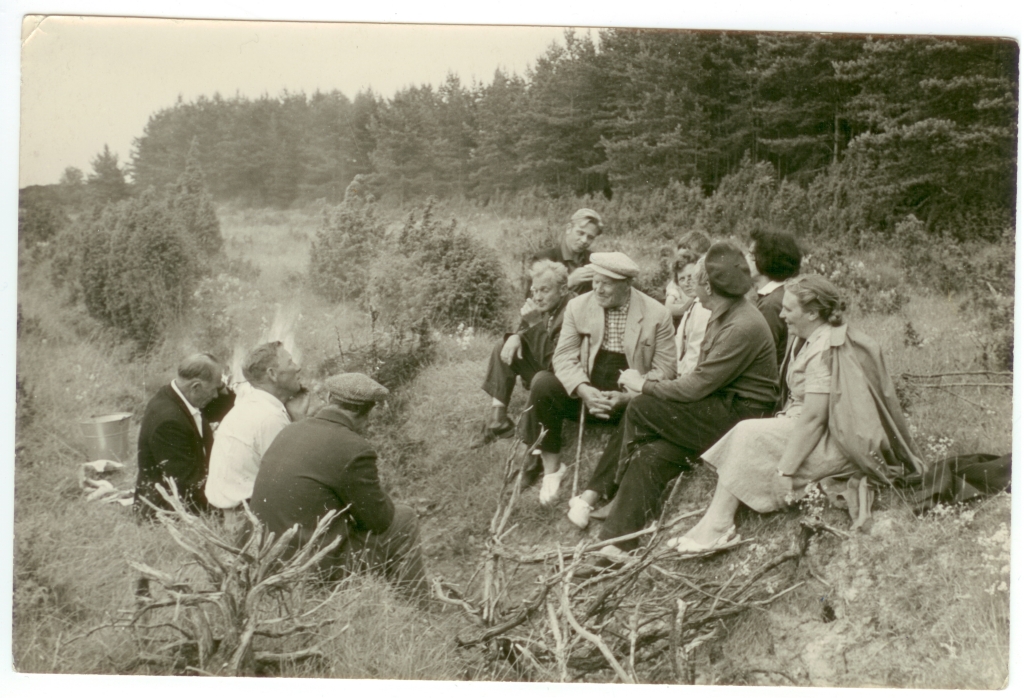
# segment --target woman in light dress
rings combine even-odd
[[[787,281],[781,316],[787,324],[791,342],[780,374],[784,376],[788,393],[782,410],[775,418],[746,420],[739,423],[701,457],[718,470],[719,479],[711,504],[701,520],[683,536],[668,541],[682,553],[697,553],[726,546],[736,539],[734,517],[740,502],[761,513],[777,510],[802,495],[807,485],[826,477],[857,473],[859,468],[830,431],[830,396],[834,389],[833,369],[836,347],[848,341],[842,314],[844,307],[837,288],[821,275],[805,275]]]

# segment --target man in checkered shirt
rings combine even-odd
[[[537,372],[531,386],[530,405],[522,421],[522,440],[529,445],[536,441],[543,426],[547,432],[539,447],[544,473],[540,494],[541,503],[547,505],[555,501],[566,468],[559,461],[562,439],[562,423],[565,418],[579,417],[581,400],[585,404],[589,418],[616,423],[633,395],[618,386],[619,375],[626,369],[633,369],[653,379],[672,379],[676,374],[674,330],[671,317],[664,306],[630,285],[639,272],[637,265],[622,252],[593,253],[588,267],[593,273],[593,290],[570,301],[566,307],[561,333],[552,361],[554,371]]]

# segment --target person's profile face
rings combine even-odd
[[[534,302],[542,312],[548,312],[554,309],[565,294],[565,286],[559,285],[552,274],[548,273],[543,273],[532,281],[531,290],[531,295]]]
[[[281,388],[294,395],[300,391],[302,387],[299,377],[301,366],[295,362],[291,354],[282,347],[278,347],[276,375],[276,384]]]
[[[570,226],[566,233],[567,246],[575,255],[586,251],[590,249],[593,242],[600,234],[597,224],[592,221],[579,221],[570,224]]]

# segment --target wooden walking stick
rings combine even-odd
[[[572,493],[572,497],[577,496],[578,492],[579,469],[581,461],[586,410],[586,405],[581,397],[576,457],[574,467]],[[582,349],[581,353],[583,357],[582,366],[585,374],[588,374],[589,360],[589,348],[590,335],[583,335],[581,339]]]

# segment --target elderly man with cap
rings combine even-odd
[[[420,546],[416,515],[409,506],[394,503],[380,484],[375,450],[362,435],[374,405],[388,396],[388,390],[362,373],[342,373],[326,380],[330,403],[311,418],[288,425],[278,435],[265,454],[255,481],[251,503],[254,514],[273,532],[279,535],[297,524],[301,530],[292,543],[295,550],[307,541],[320,518],[330,511],[341,511],[325,538],[325,543],[340,537],[343,542],[324,561],[321,569],[325,577],[334,580],[353,570],[364,568],[382,572],[408,595],[425,600],[429,595]]]
[[[711,312],[697,365],[693,371],[674,380],[658,380],[629,369],[619,380],[627,389],[643,393],[631,401],[617,434],[611,439],[602,460],[616,463],[618,489],[599,538],[607,541],[640,530],[658,511],[666,485],[687,467],[687,460],[705,451],[740,420],[770,415],[778,396],[778,375],[773,338],[763,315],[744,297],[752,282],[743,252],[728,242],[714,243],[698,268],[695,291],[702,304]],[[611,559],[639,545],[635,539],[603,547],[602,554]],[[578,525],[587,525],[582,511],[573,512],[571,503],[570,519]]]
[[[598,213],[588,208],[583,208],[576,211],[571,218],[559,245],[536,253],[530,263],[545,259],[560,263],[566,267],[569,273],[568,286],[572,293],[579,295],[592,290],[592,272],[588,267],[590,260],[590,248],[594,241],[603,231],[602,219]]]
[[[540,371],[531,385],[530,406],[523,419],[522,438],[525,443],[534,444],[543,426],[548,431],[540,444],[540,456],[544,471],[539,501],[549,505],[555,500],[566,468],[559,464],[563,418],[579,416],[581,399],[591,417],[606,421],[617,421],[632,396],[618,389],[619,375],[627,368],[654,380],[666,380],[675,377],[674,334],[671,316],[664,306],[631,286],[631,280],[639,274],[638,266],[622,252],[594,253],[588,268],[592,275],[594,290],[570,301],[566,307],[561,334],[553,358],[553,372]]]

